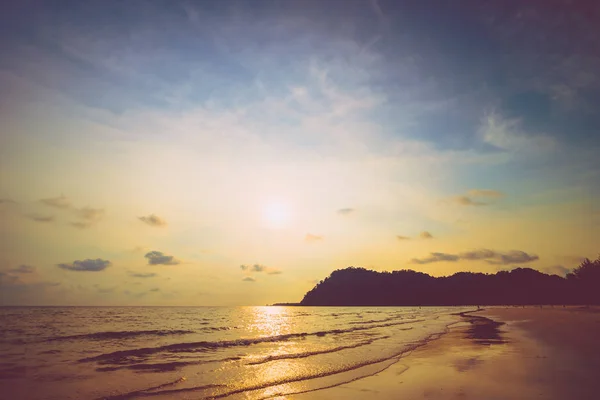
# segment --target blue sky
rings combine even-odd
[[[455,254],[487,247],[502,255],[515,250],[539,256],[530,266],[547,271],[574,267],[581,256],[595,257],[598,235],[600,168],[598,161],[600,118],[594,106],[600,99],[598,6],[592,3],[546,2],[362,1],[233,1],[23,2],[1,6],[0,119],[4,120],[0,154],[0,188],[4,271],[23,265],[36,267],[35,274],[4,273],[15,295],[4,302],[81,303],[106,304],[107,299],[95,297],[92,280],[104,279],[116,302],[243,304],[295,299],[333,269],[355,264],[383,270],[413,267],[438,275],[469,269],[490,272],[489,263],[440,262],[430,267],[409,263],[435,253]],[[131,274],[151,273],[141,248],[173,255],[183,262],[163,272],[166,287],[152,293],[138,280],[141,295],[132,297]],[[196,298],[185,277],[219,282],[209,300]],[[110,261],[110,268],[93,271],[56,267],[62,264],[97,259]],[[259,272],[238,267],[257,264],[279,273],[253,281],[240,279]],[[56,283],[33,300],[29,288],[44,282]],[[154,214],[168,223],[151,225],[138,218]],[[68,206],[60,208],[39,200],[62,198]],[[398,240],[396,236],[416,238],[428,231],[434,240]]]

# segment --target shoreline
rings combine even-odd
[[[331,388],[305,393],[272,398],[305,400],[314,399],[361,399],[368,397],[383,399],[409,398],[414,399],[537,399],[559,400],[569,398],[596,400],[600,395],[600,383],[596,375],[600,368],[600,345],[595,342],[600,335],[600,310],[593,308],[510,308],[494,307],[458,313],[462,320],[448,327],[448,332],[439,338],[413,350],[401,357],[386,369],[373,375]]]

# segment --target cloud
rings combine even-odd
[[[541,154],[548,153],[557,148],[558,144],[552,137],[544,135],[533,135],[524,132],[521,126],[521,120],[504,118],[497,113],[489,113],[483,119],[479,130],[483,141],[499,149],[507,151],[534,154]]]
[[[14,200],[6,198],[0,198],[0,205],[5,204],[16,204],[16,202]]]
[[[44,281],[32,282],[22,282],[18,276],[10,275],[0,271],[0,286],[4,290],[10,290],[13,294],[20,293],[26,293],[28,296],[38,294],[42,291],[44,291],[48,288],[59,286],[62,284],[59,282]]]
[[[356,211],[352,208],[342,208],[337,210],[337,213],[341,215],[348,215]]]
[[[105,269],[112,264],[110,261],[97,258],[99,259],[86,259],[81,261],[77,260],[71,263],[65,263],[57,264],[58,267],[64,269],[74,271],[85,271],[96,272],[101,271]]]
[[[68,224],[79,229],[85,229],[90,227],[99,220],[103,218],[105,212],[104,209],[96,209],[88,207],[84,207],[82,208],[73,210],[76,216],[82,220],[71,222]]]
[[[323,240],[323,236],[314,235],[309,233],[305,235],[305,241],[310,242],[314,242],[318,241]]]
[[[278,269],[272,268],[271,268],[266,271],[266,273],[269,275],[277,275],[282,274],[282,271]]]
[[[433,238],[432,234],[427,231],[424,231],[420,233],[419,236],[421,239],[431,239]]]
[[[23,284],[18,276],[10,275],[4,272],[0,271],[0,285],[12,285]]]
[[[158,276],[156,273],[142,273],[128,272],[129,276],[139,278],[152,278]]]
[[[39,201],[47,206],[48,206],[61,209],[66,209],[68,208],[72,205],[66,196],[62,195],[61,196],[53,198],[48,198],[42,199]]]
[[[413,258],[410,263],[417,264],[425,264],[443,261],[454,262],[458,261],[460,257],[456,255],[445,253],[433,252],[435,253],[430,253],[430,257],[422,258],[424,259],[419,259]]]
[[[89,228],[92,224],[88,222],[70,222],[69,225],[79,229],[84,229]]]
[[[486,189],[472,189],[468,191],[468,195],[474,197],[482,197],[499,198],[504,197],[504,193],[503,193],[499,191]]]
[[[252,277],[248,276],[244,278],[243,277],[242,281],[249,282],[257,282],[255,281],[257,280]]]
[[[36,268],[32,266],[21,264],[23,265],[19,265],[19,266],[9,270],[9,272],[15,273],[24,274],[34,273]]]
[[[138,217],[139,220],[151,226],[158,227],[166,226],[167,222],[163,219],[159,217],[154,214],[149,214],[151,215]]]
[[[495,251],[487,249],[481,249],[479,250],[478,250],[467,252],[460,253],[460,257],[465,260],[482,260],[495,257],[497,254]]]
[[[480,200],[476,200],[476,198],[486,198],[495,199],[499,198],[504,197],[503,193],[499,191],[487,189],[471,189],[464,195],[460,195],[453,198],[452,201],[457,204],[465,206],[484,206],[490,204]]]
[[[480,260],[495,265],[500,265],[521,264],[531,262],[539,259],[538,255],[534,255],[518,250],[513,250],[503,253],[488,249],[480,249],[475,251],[463,252],[458,254],[440,253],[431,253],[429,257],[419,259],[414,257],[410,262],[414,264],[425,264],[443,261],[455,262],[459,260],[472,261]]]
[[[460,205],[467,206],[483,206],[489,204],[484,202],[474,200],[467,196],[462,195],[464,196],[458,196],[453,199],[455,203]]]
[[[282,271],[276,268],[274,268],[259,264],[255,264],[253,265],[240,265],[240,269],[243,271],[246,271],[250,273],[263,273],[263,272],[269,275],[277,275],[282,273]]]
[[[148,291],[150,292],[156,292],[160,291],[160,288],[156,288],[158,287],[154,288],[153,288]]]
[[[492,260],[486,261],[492,264],[501,264],[501,265],[526,263],[538,260],[540,258],[536,255],[530,255],[523,251],[513,250],[508,253],[504,254],[498,254],[497,256],[498,260]]]
[[[396,235],[396,238],[401,241],[410,240],[411,238],[406,236],[398,235]]]
[[[68,224],[71,226],[80,229],[85,229],[90,227],[95,223],[104,217],[105,211],[103,209],[87,207],[77,208],[73,208],[69,199],[66,196],[62,195],[58,197],[41,199],[40,202],[47,206],[65,210],[70,209],[78,221],[73,221]],[[26,217],[38,222],[52,222],[55,217],[45,216],[41,216],[33,214]]]
[[[45,223],[49,222],[53,222],[55,219],[55,217],[53,216],[46,216],[35,214],[26,215],[27,218],[37,222]]]
[[[256,272],[262,272],[266,270],[267,268],[266,266],[258,264],[254,264],[251,268],[251,271]]]
[[[148,265],[175,265],[180,264],[180,261],[175,259],[174,256],[170,256],[158,251],[153,251],[146,253],[144,257],[148,259]]]
[[[565,277],[568,274],[572,272],[572,270],[562,265],[554,265],[556,266],[551,266],[543,269],[545,270],[545,271],[551,274],[553,274]]]
[[[94,221],[99,219],[103,217],[104,213],[104,209],[96,209],[88,207],[82,207],[84,208],[77,209],[76,212],[80,218],[84,219],[85,220]]]

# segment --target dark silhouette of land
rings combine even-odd
[[[299,305],[306,306],[442,306],[465,305],[577,305],[600,304],[600,255],[597,260],[591,261],[587,259],[564,278],[557,275],[549,275],[530,268],[519,268],[509,271],[502,271],[492,274],[461,272],[445,277],[433,277],[427,274],[410,270],[404,270],[389,272],[378,272],[361,268],[350,267],[332,272],[330,276],[316,285],[313,289],[307,292]]]

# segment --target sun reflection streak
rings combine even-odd
[[[256,331],[261,336],[276,336],[292,333],[292,323],[289,311],[284,307],[252,307],[252,314],[253,321],[249,327],[251,330]]]
[[[248,328],[261,337],[286,335],[294,332],[294,313],[286,307],[279,307],[267,306],[265,307],[252,307]],[[257,371],[253,380],[257,380],[269,382],[281,382],[280,384],[265,388],[263,394],[268,397],[280,396],[276,398],[286,399],[279,394],[292,390],[290,386],[282,382],[283,380],[301,376],[306,373],[306,363],[303,361],[293,360],[280,360],[256,365]],[[299,341],[286,341],[276,348],[272,347],[269,352],[260,354],[260,358],[307,351],[306,350],[306,345]]]

